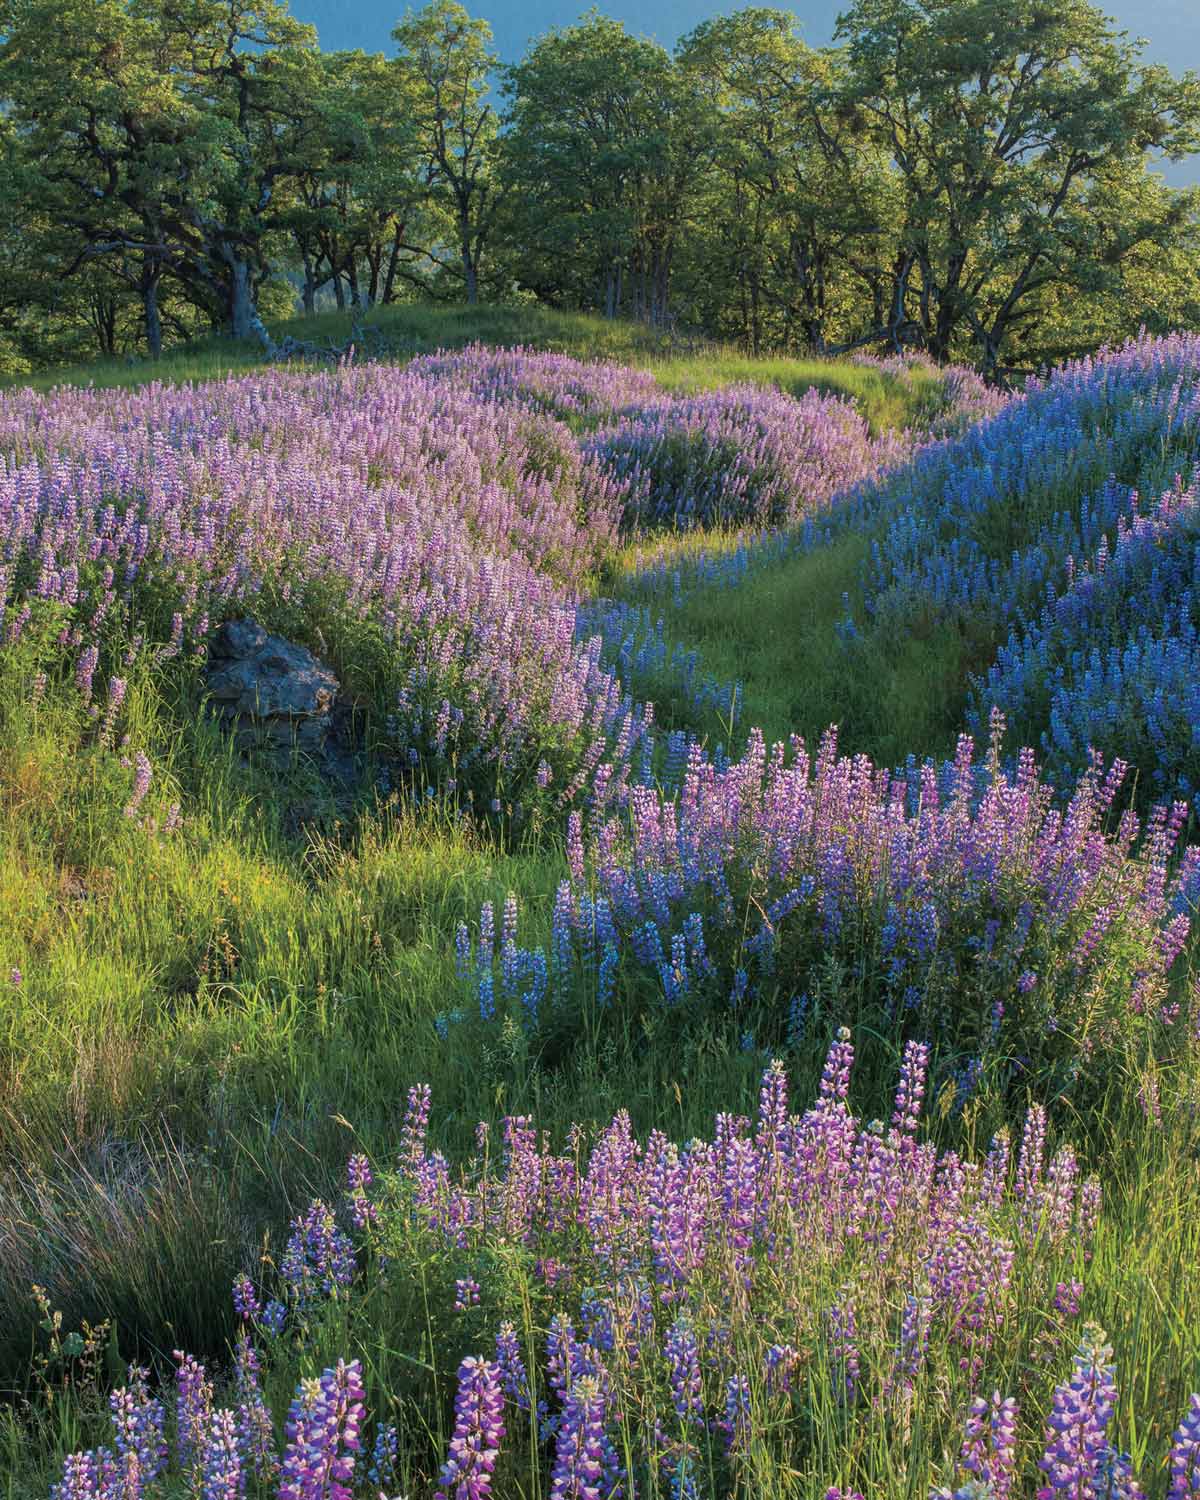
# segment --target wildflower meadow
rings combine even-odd
[[[1000,393],[966,371],[898,357],[830,363],[825,379],[719,356],[628,365],[555,349],[468,347],[398,361],[272,366],[194,383],[0,390],[0,1386],[0,1475],[13,1500],[635,1500],[943,1500],[1179,1500],[1200,1495],[1200,739],[1198,733],[1200,337],[1142,337]],[[307,662],[320,699],[305,734],[272,709],[269,741],[218,707],[214,667],[234,622],[254,622],[271,671]]]

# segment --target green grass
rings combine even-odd
[[[807,361],[781,358],[755,359],[704,341],[662,333],[641,324],[532,307],[403,305],[372,309],[360,320],[371,332],[371,348],[379,357],[401,361],[416,354],[480,343],[507,347],[522,345],[588,359],[606,359],[651,368],[668,390],[699,391],[739,381],[774,383],[793,395],[811,387],[855,399],[874,431],[914,425],[936,408],[936,379],[923,370],[903,378],[845,361]],[[63,384],[130,388],[154,379],[170,383],[219,379],[262,367],[262,349],[257,343],[217,336],[167,350],[158,362],[124,359],[45,369],[28,375],[0,376],[0,387],[47,390]],[[351,313],[323,313],[274,323],[270,331],[278,340],[287,335],[311,343],[343,347],[351,337],[356,318]]]
[[[387,355],[401,360],[414,354],[464,346],[476,342],[507,346],[523,345],[632,362],[654,358],[671,347],[669,339],[637,324],[517,307],[405,305],[372,309],[358,319],[354,314],[333,312],[292,318],[271,324],[271,334],[279,341],[287,335],[322,346],[345,346],[359,321],[370,330],[372,340],[385,341]],[[135,386],[154,379],[177,383],[220,378],[260,368],[264,355],[257,341],[235,340],[220,334],[167,349],[159,361],[128,358],[49,368],[29,374],[1,377],[0,387],[24,387],[45,390],[58,385]]]
[[[719,712],[698,714],[682,697],[672,673],[635,679],[634,689],[654,702],[662,721],[700,731],[711,740],[740,743],[748,726],[760,727],[768,744],[797,732],[814,746],[829,724],[838,725],[840,745],[849,753],[866,753],[886,764],[899,764],[915,744],[934,756],[951,753],[959,729],[969,654],[967,645],[954,630],[885,643],[874,637],[844,647],[836,632],[849,604],[852,615],[861,603],[861,571],[869,539],[852,534],[804,554],[756,566],[738,587],[705,585],[685,590],[679,605],[668,588],[647,589],[636,563],[610,583],[612,597],[647,606],[652,616],[664,617],[668,642],[699,653],[702,670],[720,682],[742,684],[742,708],[734,735]]]
[[[933,415],[938,407],[939,377],[932,371],[917,367],[904,379],[872,367],[857,365],[845,360],[806,360],[776,357],[753,358],[728,351],[712,359],[667,355],[656,360],[653,367],[659,380],[670,389],[687,393],[709,390],[724,384],[743,381],[773,384],[794,397],[809,389],[853,399],[875,433],[912,426]]]

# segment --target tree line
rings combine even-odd
[[[391,55],[325,51],[280,0],[0,0],[0,368],[137,350],[156,358],[164,344],[213,329],[264,337],[262,319],[326,305],[361,307],[414,298],[525,300],[704,333],[759,353],[921,348],[935,359],[968,359],[997,379],[1136,330],[1200,324],[1200,193],[1170,189],[1154,169],[1155,153],[1179,157],[1200,148],[1200,78],[1154,65],[1087,0],[852,0],[829,48],[807,47],[790,12],[754,6],[701,24],[669,51],[596,12],[538,39],[516,65],[501,66],[487,25],[453,0],[436,0],[396,24]]]

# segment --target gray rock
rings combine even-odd
[[[294,745],[312,755],[324,749],[340,687],[335,675],[307,649],[267,631],[254,620],[229,621],[218,630],[210,648],[207,688],[213,707],[244,743],[264,743],[288,754]]]

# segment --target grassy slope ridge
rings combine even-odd
[[[930,403],[932,382],[926,379],[900,380],[884,371],[846,362],[779,358],[755,360],[717,346],[664,335],[638,324],[533,308],[405,305],[372,309],[361,317],[361,324],[371,331],[372,346],[391,359],[479,342],[499,347],[521,346],[562,352],[586,359],[605,359],[650,367],[669,389],[695,390],[743,379],[769,381],[794,394],[813,388],[854,398],[876,430],[910,425]],[[176,382],[218,379],[260,368],[263,356],[258,344],[216,337],[168,351],[156,365],[144,360],[105,361],[0,378],[0,387],[48,390],[58,385],[137,386],[149,380]],[[325,313],[272,325],[271,332],[278,340],[287,335],[322,346],[345,348],[357,323],[349,313]]]
[[[85,748],[89,729],[62,694],[31,706],[16,652],[0,660],[0,985],[11,972],[0,1040],[0,1382],[25,1394],[33,1316],[28,1283],[45,1284],[68,1325],[111,1316],[126,1354],[190,1347],[218,1357],[231,1331],[229,1281],[312,1195],[336,1198],[348,1153],[394,1156],[410,1082],[432,1084],[438,1143],[453,1155],[470,1151],[476,1119],[529,1113],[558,1140],[572,1121],[600,1127],[618,1110],[678,1141],[709,1132],[716,1111],[751,1108],[766,1057],[717,1015],[688,1030],[649,1009],[594,1017],[575,1035],[531,1041],[517,1029],[434,1024],[463,1000],[452,948],[454,929],[515,891],[528,921],[545,931],[565,865],[558,838],[520,842],[463,821],[441,794],[415,809],[398,797],[345,808],[297,765],[286,794],[310,813],[298,838],[274,772],[242,763],[209,723],[194,716],[195,676],[149,669],[132,675],[123,714],[133,743],[155,746],[154,817],[182,805],[183,830],[170,835],[120,816],[128,780]],[[942,755],[951,751],[965,696],[962,641],[935,631],[868,641],[848,667],[828,643],[848,612],[860,615],[868,538],[852,534],[752,570],[738,586],[700,583],[675,605],[667,575],[698,543],[630,544],[608,559],[600,585],[611,598],[666,614],[671,641],[698,652],[705,672],[745,687],[740,723],[675,697],[671,673],[636,682],[668,721],[740,747],[746,725],[761,724],[770,740],[840,722],[848,745],[894,764],[910,751]],[[1107,1175],[1110,1208],[1087,1270],[1087,1311],[1119,1341],[1123,1432],[1139,1463],[1160,1463],[1184,1383],[1200,1384],[1200,1305],[1195,1284],[1198,1185],[1185,1081],[1165,1072],[1161,1124],[1127,1061],[1104,1081],[1102,1119],[1073,1122]],[[627,328],[527,312],[399,309],[378,316],[404,353],[483,340],[613,358],[650,367],[668,389],[687,392],[750,379],[853,396],[876,432],[916,422],[933,404],[924,380],[848,364],[754,363],[721,351],[682,356]],[[917,1424],[908,1473],[839,1411],[805,1414],[820,1460],[800,1479],[790,1456],[760,1452],[739,1471],[716,1461],[732,1493],[814,1494],[818,1479],[871,1473],[877,1494],[899,1497],[947,1465],[958,1415],[948,1408],[928,1434]],[[38,1400],[5,1427],[8,1493],[40,1494],[61,1452],[103,1433],[103,1412]],[[426,1309],[391,1301],[385,1288],[370,1306],[374,1391],[409,1380],[401,1351],[430,1355]],[[37,384],[204,380],[253,367],[253,353],[216,346],[145,367],[59,372]],[[1013,1377],[1042,1392],[1069,1354],[1070,1326],[1035,1328],[1033,1315],[1004,1345]],[[944,1144],[984,1138],[999,1115],[951,1115],[948,1095],[933,1128]],[[798,1108],[816,1085],[827,1037],[820,1035],[788,1057]],[[858,1085],[863,1114],[885,1113],[894,1055]],[[446,1439],[444,1368],[433,1391],[417,1385],[439,1452]],[[481,1336],[469,1319],[437,1327],[437,1359]],[[330,1325],[301,1359],[306,1369],[337,1353],[347,1328]],[[1038,1274],[1084,1275],[1083,1261],[1068,1251],[1038,1262]],[[284,1360],[271,1395],[281,1403],[295,1369]],[[443,1296],[450,1263],[429,1259],[429,1275]],[[658,582],[645,582],[651,552],[669,561]],[[739,543],[714,534],[701,547],[716,556]],[[846,978],[827,973],[830,1018]],[[320,319],[321,334],[336,338],[349,320]],[[419,1456],[404,1481],[423,1495]],[[511,1474],[514,1496],[535,1480]]]

